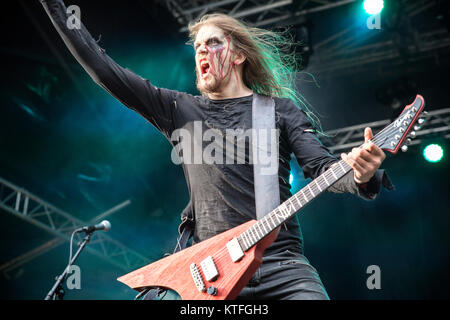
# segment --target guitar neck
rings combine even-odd
[[[241,247],[245,252],[282,224],[324,191],[326,190],[340,179],[352,169],[345,161],[341,160],[335,164],[299,191],[266,215],[251,227],[241,234],[238,238]]]
[[[237,237],[237,239],[243,251],[246,251],[282,224],[324,191],[334,184],[352,169],[344,160],[340,160],[335,164],[291,197],[276,208],[267,214],[248,229]],[[395,154],[402,147],[408,134],[412,129],[424,107],[424,100],[422,96],[417,95],[413,103],[405,107],[400,116],[393,122],[384,128],[373,137],[370,141],[380,148]],[[414,130],[420,130],[420,124],[426,120],[418,119],[419,126],[414,126]]]

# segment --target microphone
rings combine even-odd
[[[86,226],[81,228],[76,231],[78,232],[82,232],[91,233],[98,230],[103,230],[106,232],[108,232],[111,228],[111,224],[109,221],[105,220],[93,226]]]

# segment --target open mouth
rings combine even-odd
[[[210,69],[210,65],[209,64],[206,60],[202,60],[200,63],[200,67],[201,75],[204,76],[208,73]]]

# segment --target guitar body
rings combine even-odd
[[[118,278],[122,282],[133,289],[140,291],[148,287],[160,287],[176,291],[183,300],[223,300],[236,298],[262,263],[262,256],[264,251],[276,238],[279,229],[274,230],[246,252],[242,259],[236,262],[232,261],[226,245],[229,241],[238,236],[258,221],[252,220],[248,222],[185,249]],[[208,255],[212,257],[219,274],[217,278],[212,281],[206,281],[204,275],[202,275],[206,288],[213,286],[218,290],[215,296],[198,290],[191,274],[190,267],[193,262],[198,266]]]

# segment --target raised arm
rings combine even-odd
[[[100,47],[87,30],[82,22],[79,28],[68,29],[67,25],[67,21],[70,15],[67,13],[67,9],[62,0],[40,0],[44,8],[65,44],[75,58],[87,72],[95,82],[128,107],[137,111],[150,121],[155,127],[167,135],[173,128],[173,102],[176,91],[158,88],[152,85],[148,80],[143,78],[129,70],[120,66],[107,55],[104,49]]]

